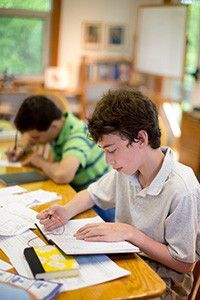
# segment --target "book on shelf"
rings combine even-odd
[[[95,62],[88,65],[87,72],[87,78],[89,81],[108,80],[119,80],[123,82],[128,82],[130,77],[131,69],[130,63],[122,60],[123,61],[103,62]]]
[[[79,275],[79,265],[73,256],[68,256],[61,252],[56,246],[52,245],[47,245],[43,246],[39,246],[29,247],[24,249],[24,255],[35,278],[36,279],[45,279],[45,280],[54,278],[73,277]]]
[[[45,230],[44,226],[39,223],[35,224],[38,229],[49,244],[54,244],[62,251],[68,255],[74,255],[95,254],[104,254],[127,253],[131,253],[140,252],[139,248],[130,243],[126,241],[116,242],[88,242],[83,240],[79,240],[74,237],[74,235],[77,231],[80,228],[87,224],[91,223],[95,223],[104,222],[98,215],[97,217],[72,220],[68,221],[68,223],[64,225],[65,227],[62,234],[59,234],[60,228],[55,229],[52,233]]]

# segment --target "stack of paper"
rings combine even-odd
[[[29,192],[25,192],[28,190],[22,188],[19,186],[11,186],[13,187],[9,187],[0,189],[0,193],[1,197],[0,201],[0,205],[14,204],[18,204],[19,203],[25,207],[32,207],[38,205],[45,204],[56,200],[60,200],[62,197],[55,192],[51,192],[44,190],[41,189]]]
[[[20,195],[20,203],[22,203],[27,206],[31,207],[34,206],[48,203],[53,201],[62,199],[62,196],[56,194],[58,193],[54,192],[51,192],[41,189],[40,189]]]

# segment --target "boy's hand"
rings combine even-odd
[[[31,165],[36,167],[40,167],[43,160],[44,162],[44,160],[41,156],[36,154],[35,154],[33,154],[31,155],[24,160],[23,160],[22,164],[25,165]]]
[[[63,225],[68,221],[66,208],[64,206],[56,205],[42,211],[37,215],[37,219],[39,219],[41,224],[43,224],[46,230],[52,230],[59,227]]]
[[[114,223],[105,222],[101,223],[94,223],[88,224],[84,226],[77,231],[74,236],[78,239],[88,241],[94,241],[92,242],[99,241],[104,241],[108,242],[115,241],[119,241],[130,240],[133,234],[133,232],[134,228],[130,225],[122,223],[118,223],[116,222]]]
[[[24,149],[21,147],[17,147],[17,149],[16,150],[10,149],[9,148],[6,152],[6,155],[9,161],[14,162],[18,161],[23,155],[24,153]]]

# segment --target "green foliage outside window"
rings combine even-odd
[[[198,67],[198,56],[200,55],[199,50],[200,52],[200,44],[199,46],[200,40],[200,1],[194,1],[188,8],[188,19],[187,34],[187,38],[186,59],[186,66],[184,82],[185,89],[188,91],[191,91],[194,79],[194,77],[190,75],[195,72],[197,67]]]
[[[25,15],[7,15],[0,11],[0,74],[6,71],[15,75],[38,75],[43,73],[44,67],[43,57],[45,30],[45,19],[39,16],[29,17]],[[47,0],[0,0],[0,9],[4,9],[9,11],[9,9],[16,9],[19,11],[20,9],[32,11],[49,11],[50,7],[51,1]]]
[[[43,22],[38,19],[25,18],[9,17],[0,17],[0,47],[1,51],[0,56],[0,73],[6,70],[10,73],[13,73],[17,75],[21,74],[25,75],[30,74],[41,74],[43,65],[42,61],[43,27]]]
[[[49,11],[51,8],[51,1],[47,0],[0,0],[0,8],[6,8],[23,9],[33,10],[44,11]]]

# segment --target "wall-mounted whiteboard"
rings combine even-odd
[[[137,37],[136,64],[136,70],[139,72],[168,77],[173,77],[180,78],[183,76],[185,56],[186,38],[186,28],[187,6],[149,6],[139,8],[138,19]]]

